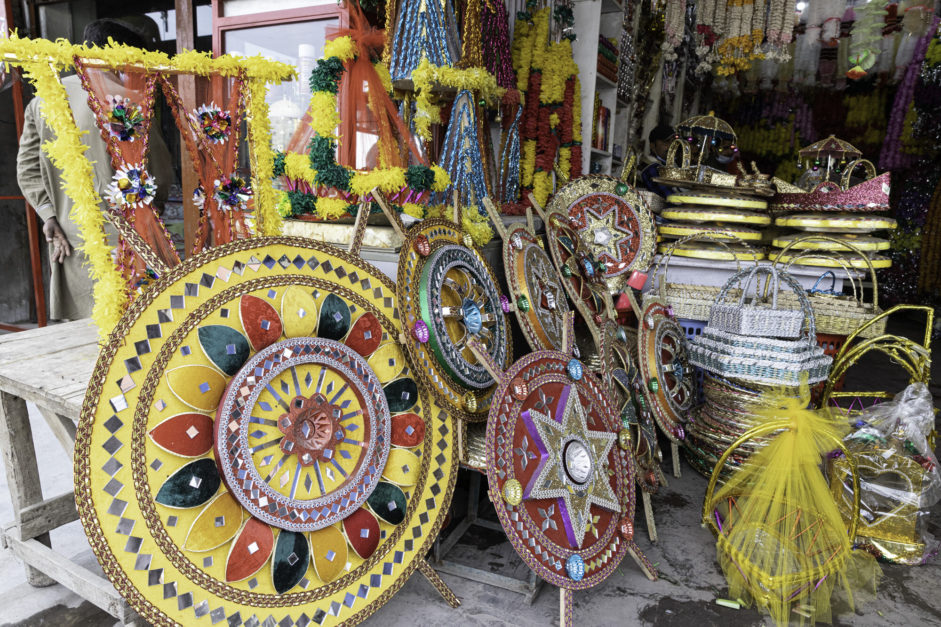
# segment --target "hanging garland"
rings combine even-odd
[[[412,165],[407,168],[397,167],[375,168],[369,171],[360,171],[337,164],[336,155],[338,138],[336,130],[340,123],[337,95],[346,64],[357,57],[357,49],[351,37],[343,36],[325,43],[323,56],[310,76],[311,96],[309,111],[313,135],[307,157],[296,153],[279,153],[273,161],[271,171],[275,177],[284,176],[289,188],[286,193],[290,206],[289,213],[284,208],[284,195],[278,200],[279,214],[284,217],[296,217],[310,215],[322,220],[335,220],[343,217],[356,215],[361,200],[376,188],[391,197],[394,209],[417,218],[425,217],[425,210],[416,202],[428,191],[444,191],[451,183],[446,171],[437,166]],[[313,193],[324,188],[337,190],[335,197]],[[371,210],[376,213],[380,209],[375,206]],[[380,71],[380,78],[389,73]]]
[[[506,93],[506,89],[498,85],[496,77],[483,68],[476,67],[463,69],[446,66],[434,66],[427,58],[423,58],[411,75],[416,94],[416,109],[414,120],[416,134],[427,142],[431,140],[431,124],[441,122],[441,107],[433,93],[433,88],[437,85],[454,89],[458,91],[468,90],[476,93],[480,104],[490,107],[496,107]]]
[[[73,203],[69,217],[77,226],[81,241],[75,245],[85,255],[93,285],[94,302],[92,317],[103,339],[116,326],[128,303],[129,295],[120,272],[113,264],[110,247],[104,236],[105,219],[100,208],[102,200],[95,188],[93,167],[85,156],[87,148],[72,116],[67,94],[59,79],[59,71],[73,68],[75,57],[100,60],[114,69],[130,65],[166,68],[182,73],[202,75],[219,74],[229,77],[243,71],[252,88],[260,94],[263,104],[268,82],[277,83],[294,76],[291,66],[259,57],[241,58],[227,56],[213,58],[206,54],[190,51],[170,57],[163,53],[110,44],[102,48],[71,44],[64,40],[52,41],[20,38],[13,32],[8,38],[0,40],[0,54],[17,60],[32,83],[41,102],[42,114],[56,137],[42,146],[55,166],[62,172],[63,186]],[[269,138],[265,131],[268,119],[266,106],[255,108],[251,114],[252,150],[256,163],[263,163],[266,155],[271,156]],[[257,207],[259,227],[267,235],[269,228],[281,229],[270,181],[263,178],[255,187],[264,199],[266,189],[271,200],[266,206],[260,198]],[[275,216],[271,221],[268,211]]]
[[[538,202],[544,206],[552,192],[553,180],[552,175],[555,165],[569,179],[580,177],[582,161],[581,100],[578,67],[573,60],[570,40],[566,38],[558,42],[549,42],[550,9],[544,8],[532,14],[519,13],[514,34],[513,53],[514,68],[517,74],[517,87],[526,94],[520,126],[521,151],[520,162],[520,181],[522,206],[508,208],[512,212],[518,212],[529,203],[527,191],[531,191]]]

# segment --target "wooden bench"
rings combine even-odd
[[[49,531],[78,519],[73,490],[47,499],[43,495],[30,422],[26,402],[34,403],[71,461],[73,455],[76,429],[87,386],[98,355],[97,329],[90,320],[82,320],[0,336],[0,447],[7,476],[15,520],[1,525],[0,542],[25,564],[27,581],[36,588],[59,583],[126,624],[136,623],[140,620],[106,578],[77,564],[51,546]]]

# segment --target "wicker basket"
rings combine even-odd
[[[793,338],[800,337],[805,315],[800,309],[778,309],[778,284],[782,273],[774,266],[761,266],[745,271],[741,271],[731,277],[719,293],[713,306],[710,311],[709,324],[712,328],[730,333],[751,336]],[[768,274],[772,299],[770,308],[765,304],[746,304],[745,301],[752,279],[761,274]],[[743,286],[737,303],[727,301],[728,291],[740,282]],[[802,287],[794,281],[788,285],[798,293],[803,293]]]
[[[864,303],[862,285],[858,284],[853,270],[836,255],[829,255],[820,251],[805,250],[794,256],[782,269],[786,270],[799,258],[823,258],[836,260],[842,267],[853,288],[853,296],[851,300],[821,293],[811,294],[809,298],[815,314],[818,332],[836,335],[851,335],[868,321],[882,312],[878,305],[878,283],[875,271],[867,255],[850,243],[822,235],[809,235],[809,236],[795,240],[782,250],[776,259],[781,259],[793,246],[809,240],[833,242],[843,246],[866,260],[873,289],[872,303]],[[877,323],[866,327],[860,337],[870,338],[884,334],[886,322],[885,317]],[[784,294],[781,303],[796,305],[796,301],[791,294]],[[779,265],[776,260],[773,265]]]
[[[655,279],[662,272],[657,285],[657,299],[672,307],[676,317],[694,320],[708,320],[710,310],[722,288],[718,286],[706,286],[690,284],[667,283],[666,279],[670,260],[676,246],[695,240],[713,241],[731,250],[724,238],[726,237],[752,250],[747,243],[729,232],[703,231],[704,232],[685,237],[675,241],[659,259],[651,275]],[[736,287],[728,292],[731,298],[738,297],[741,292]],[[756,254],[754,260],[755,268],[759,267]],[[741,263],[737,263],[738,270],[742,269]],[[651,290],[648,294],[653,295],[655,291]]]
[[[724,377],[771,385],[797,386],[801,384],[803,377],[807,376],[806,383],[812,384],[826,379],[832,359],[816,343],[816,332],[814,315],[806,295],[797,282],[787,272],[781,272],[779,277],[793,289],[800,303],[802,315],[806,321],[800,338],[793,340],[780,340],[725,332],[710,325],[688,347],[690,364]]]

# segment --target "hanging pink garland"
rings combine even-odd
[[[508,13],[503,0],[487,0],[482,3],[481,11],[482,51],[484,63],[488,72],[494,75],[499,86],[510,89],[515,87],[516,80],[512,65],[511,47],[508,29]]]

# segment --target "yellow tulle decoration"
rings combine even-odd
[[[433,88],[437,85],[445,86],[459,90],[469,90],[474,92],[476,98],[484,100],[492,106],[496,106],[507,90],[498,86],[495,77],[482,68],[461,69],[444,66],[440,67],[432,64],[428,59],[423,57],[419,64],[412,72],[411,77],[416,93],[416,112],[414,118],[416,134],[423,139],[431,140],[430,124],[440,122],[440,109],[432,95]]]
[[[337,96],[327,91],[319,91],[312,94],[309,106],[309,111],[311,120],[310,124],[315,133],[323,137],[328,137],[334,139],[338,139],[337,132],[340,122],[340,118],[337,106]]]
[[[745,434],[720,459],[709,486],[704,507],[704,521],[717,535],[717,557],[729,584],[729,595],[767,611],[778,625],[831,622],[831,597],[837,593],[851,609],[861,592],[874,593],[880,570],[871,554],[852,549],[851,540],[856,528],[847,531],[820,466],[828,452],[843,447],[841,436],[846,429],[842,422],[833,419],[829,414],[806,410],[809,394],[804,386],[799,399],[779,393],[768,406],[754,410],[761,418],[761,425]],[[713,495],[719,472],[727,456],[747,439],[772,435],[767,445],[756,453]]]
[[[280,190],[276,190],[275,192],[277,211],[282,218],[289,217],[292,215],[292,206],[287,192]]]
[[[252,168],[252,186],[255,192],[254,202],[257,234],[267,236],[279,235],[283,224],[282,218],[277,209],[272,180],[269,174],[274,170],[274,155],[271,148],[269,110],[266,100],[268,86],[266,82],[259,80],[248,81],[248,101],[246,107],[247,116],[252,122],[248,125],[249,151]]]
[[[406,203],[402,205],[403,213],[410,216],[420,219],[425,218],[425,212],[422,206],[414,203]]]
[[[350,188],[353,193],[359,196],[364,196],[377,187],[384,193],[391,194],[399,191],[406,186],[405,169],[398,167],[378,168],[367,171],[357,171],[353,176],[350,182]]]
[[[489,242],[493,236],[493,231],[490,226],[487,217],[480,214],[474,206],[468,206],[462,213],[461,223],[465,232],[470,235],[474,242],[478,247],[483,246]]]
[[[312,168],[309,157],[305,155],[293,152],[286,152],[284,162],[284,173],[287,178],[295,180],[302,180],[312,187],[316,186],[315,178],[317,171]]]
[[[377,61],[373,66],[382,83],[385,90],[390,94],[394,91],[389,68],[387,64],[381,61]]]
[[[323,49],[323,58],[338,57],[344,62],[353,59],[357,54],[357,49],[350,36],[342,36],[326,42]]]
[[[451,209],[450,205],[439,204],[435,205],[429,205],[424,208],[424,218],[444,218],[448,216]]]
[[[318,197],[316,203],[316,211],[318,216],[326,220],[335,220],[346,215],[350,206],[343,198],[336,198]]]
[[[432,186],[432,191],[439,192],[445,191],[451,184],[451,180],[449,174],[437,164],[434,164],[430,167],[434,174],[434,180]]]

